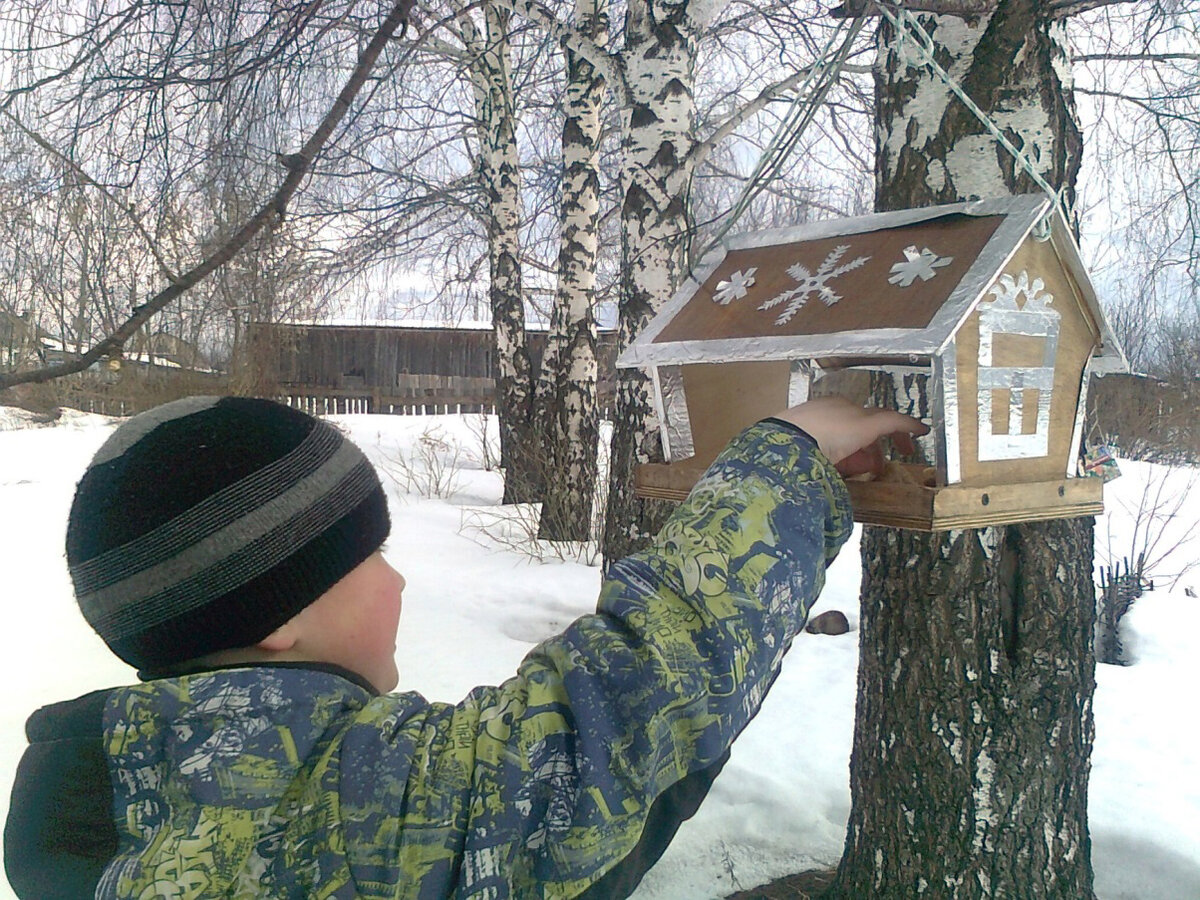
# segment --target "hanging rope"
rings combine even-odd
[[[855,39],[866,21],[866,15],[842,18],[809,69],[788,111],[768,146],[762,153],[741,194],[718,230],[698,255],[692,255],[692,260],[702,260],[728,233],[762,191],[775,179],[819,109],[850,53]],[[1011,142],[983,109],[979,107],[934,57],[935,42],[915,17],[903,7],[893,8],[874,0],[874,4],[897,31],[897,44],[903,46],[908,40],[920,55],[921,60],[955,95],[1039,188],[1049,196],[1066,219],[1066,212],[1062,191],[1056,191],[1033,165],[1025,153]],[[833,50],[840,37],[841,43]]]
[[[791,105],[770,143],[763,151],[741,194],[718,230],[701,252],[692,258],[700,260],[716,246],[745,212],[756,197],[778,176],[781,169],[819,109],[851,51],[854,40],[863,27],[865,17],[858,17],[853,19],[842,18],[828,40],[813,62],[797,90]],[[834,46],[844,32],[840,45],[834,51]]]
[[[1066,212],[1061,191],[1056,191],[1035,168],[1024,152],[1009,141],[985,110],[979,107],[954,79],[934,58],[934,41],[915,17],[907,10],[901,7],[891,8],[880,1],[874,4],[897,31],[897,45],[902,47],[908,39],[922,57],[921,61],[949,88],[1003,148],[1012,156],[1016,163],[1053,201],[1066,220]]]

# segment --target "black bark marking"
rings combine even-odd
[[[659,122],[660,118],[655,111],[645,104],[636,104],[632,106],[630,114],[630,125],[631,129],[639,129],[649,127]]]

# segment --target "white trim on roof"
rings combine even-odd
[[[618,368],[713,362],[785,359],[821,359],[856,356],[911,362],[924,361],[943,353],[988,288],[1041,220],[1053,215],[1052,236],[1064,262],[1079,285],[1090,312],[1103,331],[1096,371],[1124,371],[1125,359],[1105,319],[1071,233],[1051,199],[1040,193],[853,217],[731,236],[706,256],[633,343],[617,359]],[[919,329],[885,328],[805,335],[774,335],[655,343],[656,339],[693,297],[730,252],[904,227],[956,214],[1005,217],[929,324]]]

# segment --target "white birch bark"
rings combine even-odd
[[[543,540],[590,540],[596,477],[598,427],[596,333],[594,311],[600,199],[598,158],[605,79],[591,62],[568,49],[562,144],[564,170],[558,284],[542,366],[539,407],[545,477],[539,535]],[[602,0],[576,0],[576,28],[600,47],[607,40],[607,10]]]
[[[917,62],[916,50],[902,43],[882,46],[876,64],[878,110],[877,127],[877,206],[881,209],[902,208],[915,202],[908,198],[927,197],[929,204],[1036,191],[1037,186],[938,77]],[[996,16],[1005,13],[1013,4],[1001,3],[997,15],[971,20],[947,16],[919,16],[935,38],[939,62],[1026,156],[1045,180],[1057,187],[1066,186],[1067,207],[1071,206],[1081,153],[1081,139],[1074,121],[1071,74],[1062,19],[1044,22],[1039,40],[1003,33]]]
[[[487,1],[483,5],[484,28],[480,33],[467,13],[460,20],[461,37],[473,56],[469,71],[475,99],[480,150],[479,171],[486,202],[490,283],[489,294],[495,343],[496,399],[500,430],[502,463],[505,468],[504,503],[533,501],[539,491],[532,451],[536,443],[531,436],[533,384],[526,338],[520,259],[520,174],[508,33],[511,11]]]
[[[627,100],[622,112],[622,269],[619,347],[625,348],[669,298],[681,279],[688,236],[687,197],[693,168],[689,162],[694,141],[693,79],[699,38],[712,9],[693,10],[687,0],[629,0],[626,22],[626,38],[622,56]],[[659,528],[665,513],[664,503],[635,498],[632,477],[636,464],[662,459],[657,416],[654,411],[649,377],[637,370],[619,370],[611,454],[611,471],[604,544],[604,558],[611,563],[641,546]]]

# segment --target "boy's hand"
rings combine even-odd
[[[774,417],[795,424],[816,440],[818,447],[844,477],[867,473],[882,474],[885,462],[880,439],[890,435],[901,453],[908,454],[915,452],[912,436],[928,434],[929,427],[917,419],[890,410],[860,407],[841,397],[821,397],[781,412]]]

